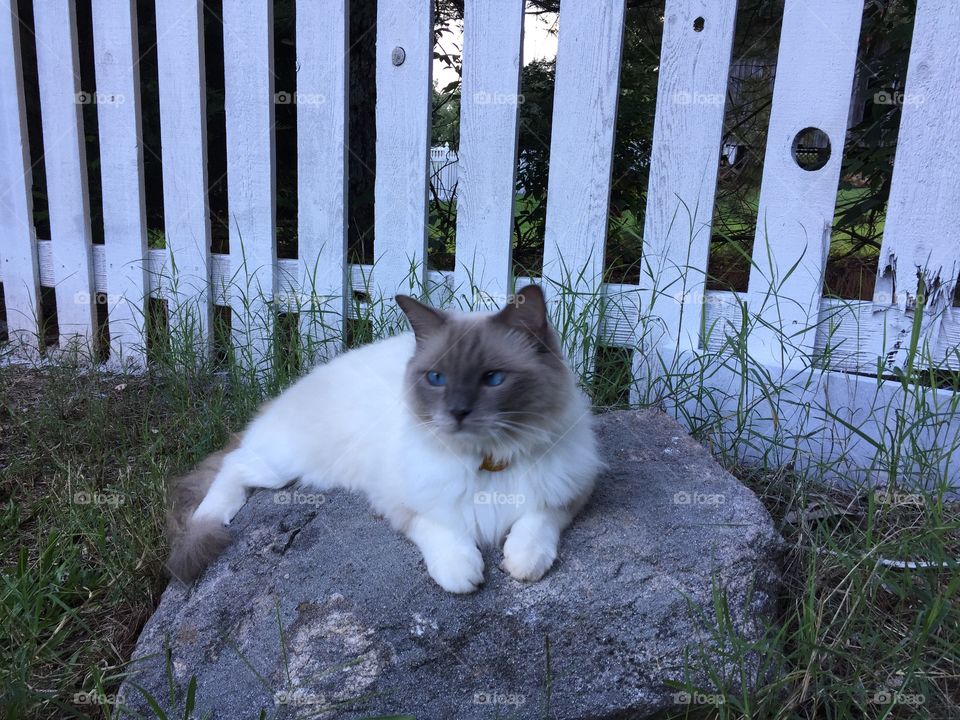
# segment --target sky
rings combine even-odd
[[[558,26],[556,14],[539,15],[527,14],[524,19],[523,58],[524,66],[537,59],[550,58],[555,57],[557,49],[557,41],[556,30]],[[440,88],[457,79],[456,73],[439,61],[434,61],[433,76],[436,83]],[[459,52],[462,47],[462,28],[455,28],[453,35],[443,35],[444,50],[448,52]]]

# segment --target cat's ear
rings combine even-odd
[[[509,298],[506,305],[495,317],[495,321],[517,329],[521,329],[533,335],[543,342],[546,346],[550,346],[551,334],[548,321],[546,303],[542,289],[536,285],[528,285]]]
[[[446,316],[443,312],[422,303],[406,295],[397,295],[395,299],[409,321],[417,340],[421,341],[439,330],[446,323]]]

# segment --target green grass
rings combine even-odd
[[[725,669],[715,658],[691,657],[691,665],[702,667],[721,687],[725,681],[737,689],[744,682],[761,678],[753,694],[679,685],[692,698],[710,698],[715,705],[690,705],[691,714],[672,717],[721,718],[946,718],[955,713],[960,693],[960,611],[955,604],[960,581],[960,507],[934,492],[888,492],[865,488],[843,491],[780,473],[743,469],[736,474],[757,493],[773,517],[788,545],[779,627],[770,629],[760,641],[748,643],[731,631],[725,620],[729,613],[722,593],[716,593],[715,612],[720,621],[714,631],[713,646],[724,648]],[[904,562],[930,563],[930,567],[911,570],[898,565]],[[759,658],[759,672],[750,674],[751,658]]]
[[[106,701],[114,699],[133,644],[165,584],[162,562],[167,550],[162,532],[167,480],[221,445],[266,397],[277,394],[328,348],[298,334],[292,314],[275,322],[263,303],[249,302],[234,322],[265,326],[268,351],[262,358],[242,347],[210,362],[195,338],[190,307],[169,308],[171,323],[151,322],[150,365],[146,373],[112,373],[68,353],[32,367],[0,366],[0,494],[3,531],[0,541],[0,707],[9,718],[111,717],[112,704],[75,704],[90,695]],[[634,389],[644,405],[667,405],[684,398],[697,404],[683,419],[766,504],[789,546],[779,622],[752,645],[729,631],[723,592],[716,592],[716,645],[726,650],[721,662],[691,654],[690,665],[703,665],[723,689],[677,687],[699,702],[668,717],[773,718],[945,718],[960,701],[960,616],[955,595],[960,583],[960,509],[942,491],[891,485],[889,494],[861,487],[840,491],[818,480],[829,468],[741,464],[744,449],[759,442],[747,406],[736,407],[733,419],[722,411],[723,399],[703,381],[709,369],[724,366],[752,377],[757,371],[744,340],[757,321],[748,315],[722,351],[699,358],[695,367],[679,364],[660,369],[658,382]],[[612,311],[594,290],[578,296],[561,289],[554,320],[597,407],[626,407],[630,401],[632,353],[597,344],[595,312]],[[892,483],[927,450],[909,428],[924,419],[924,349],[916,336],[901,376],[905,393],[904,407],[889,409],[905,422],[876,443]],[[351,346],[397,330],[399,321],[377,297],[360,305],[345,331]],[[729,689],[743,687],[759,656],[762,676],[752,694]],[[782,388],[768,381],[759,404],[774,404]],[[317,330],[331,330],[335,317],[317,313]],[[571,272],[564,282],[569,288],[583,277]],[[931,564],[920,568],[897,566],[911,560]],[[189,329],[169,334],[168,327]]]
[[[3,574],[0,631],[0,687],[4,688],[2,703],[8,717],[64,717],[74,692],[97,689],[115,693],[115,679],[128,657],[137,634],[157,602],[164,585],[162,563],[166,550],[162,535],[166,480],[224,442],[228,430],[242,422],[236,411],[243,406],[218,384],[182,381],[172,377],[114,375],[55,365],[44,369],[0,368],[0,455],[3,529],[0,552]]]
[[[825,295],[866,300],[872,299],[879,255],[879,248],[855,244],[851,236],[874,238],[879,244],[885,224],[885,216],[881,213],[874,225],[847,225],[843,216],[848,208],[871,194],[868,188],[841,188],[838,192],[834,223],[834,232],[831,238],[827,268]],[[742,198],[722,197],[718,199],[714,212],[713,235],[709,261],[710,273],[714,278],[709,287],[713,289],[732,289],[743,292],[748,286],[750,263],[743,251],[750,252],[755,234],[759,207],[759,191],[754,191]]]

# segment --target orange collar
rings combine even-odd
[[[492,455],[488,454],[484,456],[481,464],[478,470],[490,472],[499,472],[505,470],[510,464],[508,459],[499,460],[495,460]]]

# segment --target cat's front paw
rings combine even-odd
[[[525,533],[512,533],[506,539],[503,549],[504,555],[501,567],[517,580],[532,582],[540,579],[554,563],[557,553],[556,543],[529,536]]]
[[[445,590],[452,593],[471,593],[483,582],[484,563],[481,554],[475,545],[454,545],[432,553],[429,558],[425,558],[428,571],[432,578]]]

